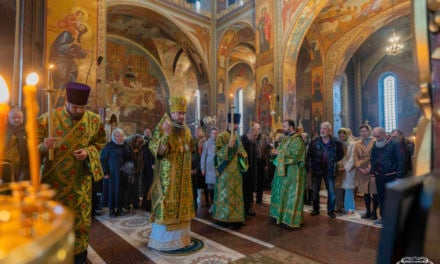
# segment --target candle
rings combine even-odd
[[[47,103],[48,123],[48,137],[52,139],[52,95],[54,91],[54,90],[51,89],[52,73],[53,68],[54,70],[54,65],[50,64],[48,68],[48,82],[47,87],[48,87],[46,91],[47,93]],[[54,156],[54,149],[52,148],[48,150],[48,158],[49,160],[53,160]]]
[[[29,161],[31,180],[32,184],[37,191],[39,183],[40,177],[39,175],[40,171],[40,159],[38,149],[37,130],[38,132],[37,119],[37,114],[39,111],[38,105],[36,99],[36,95],[37,89],[36,85],[38,81],[38,76],[36,73],[32,73],[27,76],[26,83],[23,89],[24,97],[24,102],[26,110],[26,130],[28,142],[27,141],[28,147]]]
[[[232,93],[230,94],[231,100],[231,108],[230,112],[231,116],[231,133],[233,136],[234,132],[234,98]]]
[[[9,104],[8,106],[9,96],[9,91],[5,81],[1,75],[0,77],[0,161],[4,160],[3,159],[3,155],[5,144],[5,138],[6,130],[7,118],[9,110]],[[0,170],[0,180],[2,177],[2,170]]]

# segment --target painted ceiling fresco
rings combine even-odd
[[[317,26],[323,41],[324,50],[327,50],[335,42],[347,32],[357,25],[378,14],[391,7],[392,7],[392,0],[339,0],[335,1],[330,1],[331,5],[323,9],[314,21]],[[395,0],[394,5],[408,1],[406,0]]]

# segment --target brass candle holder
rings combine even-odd
[[[39,186],[37,190],[28,182],[19,182],[1,185],[0,188],[0,263],[73,263],[74,234],[73,231],[73,218],[70,212],[58,203],[51,200],[54,196],[55,192],[49,189],[48,185],[43,184]]]

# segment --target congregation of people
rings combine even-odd
[[[378,225],[382,224],[385,208],[386,184],[411,175],[411,159],[415,145],[399,130],[394,130],[389,134],[381,127],[371,128],[367,123],[358,127],[359,138],[354,137],[350,128],[340,128],[336,137],[332,135],[332,125],[328,122],[321,123],[319,134],[313,139],[298,128],[293,120],[284,120],[281,135],[275,143],[269,135],[263,135],[260,124],[254,122],[245,134],[239,136],[238,129],[242,115],[228,113],[228,127],[222,132],[216,127],[198,127],[194,138],[185,122],[186,102],[185,97],[170,97],[170,113],[166,113],[153,131],[146,128],[143,135],[128,135],[120,128],[113,129],[107,142],[103,123],[100,116],[86,109],[90,87],[76,83],[68,83],[66,87],[66,106],[54,110],[52,116],[55,137],[48,137],[48,114],[43,114],[39,119],[40,151],[42,155],[42,181],[51,185],[57,192],[54,198],[75,212],[75,256],[81,264],[87,254],[88,234],[93,216],[107,207],[109,216],[116,217],[129,213],[134,209],[141,208],[150,212],[153,226],[148,247],[162,251],[174,250],[190,245],[190,223],[198,207],[206,206],[217,224],[227,227],[239,227],[256,214],[255,206],[265,207],[263,191],[271,184],[269,213],[274,222],[292,228],[300,228],[304,223],[304,205],[312,206],[311,216],[320,215],[323,181],[327,192],[327,215],[331,218],[336,218],[338,214],[354,215],[357,208],[356,197],[362,195],[365,208],[362,218],[371,220]],[[7,131],[7,149],[2,162],[2,182],[29,180],[23,114],[18,108],[10,110]],[[57,153],[53,159],[49,159],[48,151],[54,148]]]

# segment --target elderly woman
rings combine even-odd
[[[122,204],[122,195],[127,184],[127,180],[121,178],[121,169],[126,162],[132,161],[130,149],[127,143],[125,143],[125,135],[123,129],[117,128],[113,130],[111,137],[111,141],[106,144],[101,153],[100,159],[104,174],[104,198],[106,201],[106,197],[105,193],[108,192],[108,204],[110,216],[114,217],[123,215]]]

